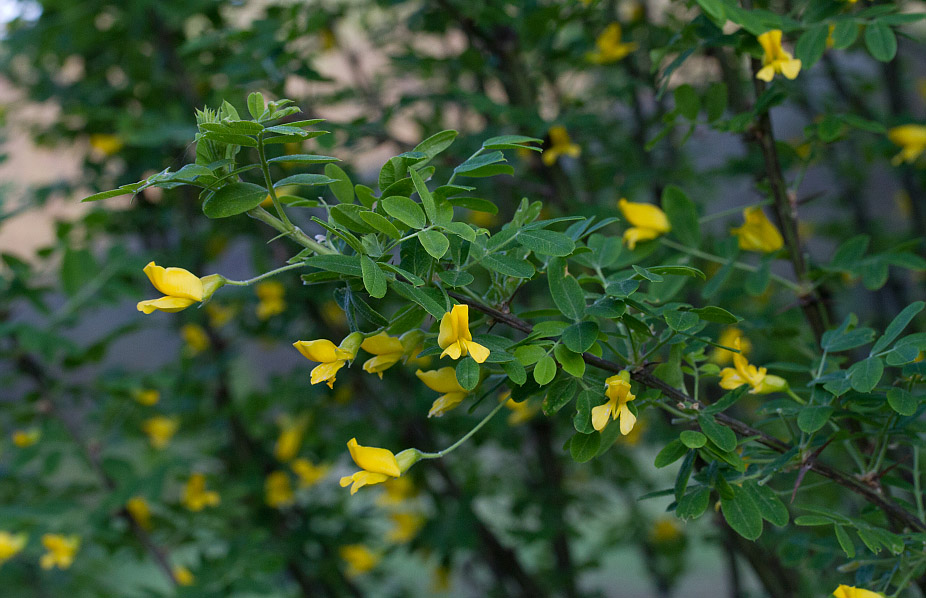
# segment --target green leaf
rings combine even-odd
[[[891,322],[887,327],[884,334],[878,339],[870,351],[870,355],[874,355],[884,350],[894,341],[913,319],[913,318],[923,310],[926,305],[923,301],[916,301],[903,309]]]
[[[534,367],[533,376],[538,385],[543,386],[552,381],[556,373],[556,363],[552,356],[546,355],[538,361]]]
[[[447,270],[438,272],[438,276],[445,285],[452,287],[464,287],[470,284],[474,281],[473,275],[467,272]]]
[[[378,231],[385,234],[390,237],[397,240],[401,238],[401,232],[395,226],[395,225],[383,216],[373,211],[363,211],[359,213],[360,218],[367,224]]]
[[[338,224],[351,231],[362,234],[371,233],[377,231],[373,227],[367,224],[365,220],[361,217],[362,212],[371,211],[359,205],[355,204],[338,204],[331,206],[329,212],[330,218]]]
[[[753,480],[743,482],[742,487],[751,497],[756,505],[763,519],[778,527],[782,527],[788,524],[789,520],[789,513],[786,506],[775,493],[773,489],[767,485],[761,485]]]
[[[428,157],[419,164],[423,165],[448,148],[454,141],[458,134],[456,130],[444,130],[429,137],[417,145],[413,151],[423,153]]]
[[[99,273],[100,268],[89,249],[75,249],[70,247],[65,250],[60,269],[60,277],[65,293],[73,297],[82,287]]]
[[[498,213],[498,209],[495,204],[488,200],[472,197],[452,197],[446,200],[453,206],[486,213],[494,214]]]
[[[664,314],[664,318],[670,328],[673,330],[681,332],[689,329],[697,325],[699,321],[698,315],[688,311],[669,311]]]
[[[531,278],[535,272],[534,266],[528,261],[503,254],[489,254],[482,258],[480,262],[484,267],[507,276],[517,278]]]
[[[430,255],[436,259],[440,259],[446,253],[449,248],[449,242],[446,236],[439,232],[433,229],[431,230],[425,230],[418,233],[418,238],[424,248]]]
[[[579,284],[574,277],[565,273],[565,261],[560,258],[553,258],[548,265],[548,283],[553,300],[556,305],[565,316],[575,321],[581,320],[585,314],[585,303],[584,294]]]
[[[456,379],[463,388],[469,391],[473,390],[478,386],[480,379],[480,366],[472,359],[460,359],[456,366]]]
[[[858,22],[853,19],[845,19],[836,22],[834,28],[832,35],[834,42],[834,48],[840,50],[850,47],[856,40],[858,36],[860,28]]]
[[[575,378],[567,377],[561,377],[550,386],[542,403],[542,409],[545,415],[552,416],[560,410],[574,398],[578,389],[578,382]]]
[[[302,185],[306,186],[325,185],[337,182],[336,180],[325,175],[317,174],[297,174],[281,179],[274,184],[274,189],[278,189],[285,186],[292,185]]]
[[[687,246],[695,248],[700,245],[700,230],[698,220],[697,208],[690,198],[677,186],[669,185],[664,189],[661,199],[662,208],[666,214],[672,227],[671,233]]]
[[[834,531],[838,542],[848,558],[854,558],[856,553],[854,544],[848,533],[842,525],[834,523]]]
[[[383,196],[387,196],[395,194],[386,192],[392,185],[405,178],[405,173],[407,169],[405,165],[405,161],[401,158],[393,157],[384,164],[380,171],[378,179],[378,186]]]
[[[601,438],[599,432],[595,432],[588,434],[576,433],[569,442],[569,449],[573,460],[579,463],[584,463],[596,456],[601,443]]]
[[[830,406],[820,405],[803,406],[798,415],[797,422],[799,429],[805,433],[812,434],[821,429],[828,421],[834,409]]]
[[[679,440],[677,439],[669,442],[655,457],[654,464],[655,468],[663,468],[678,460],[688,452],[688,448]]]
[[[686,430],[681,432],[679,439],[686,447],[696,449],[705,446],[707,439],[705,435],[700,432],[691,430]]]
[[[307,165],[340,161],[339,158],[329,156],[305,154],[295,154],[291,155],[285,155],[269,159],[268,163],[287,163]]]
[[[733,498],[727,498],[721,497],[721,511],[725,519],[732,529],[745,538],[752,541],[756,540],[761,535],[763,526],[762,515],[751,494],[742,488],[733,486]]]
[[[571,351],[562,344],[557,344],[554,349],[554,354],[556,359],[567,373],[574,377],[580,378],[584,376],[586,365],[581,355]]]
[[[437,208],[433,197],[418,172],[414,170],[410,170],[409,175],[420,198],[426,215],[430,222],[436,222],[437,218]]]
[[[911,416],[916,412],[918,405],[918,401],[915,396],[906,390],[894,387],[887,392],[887,399],[890,406],[894,411],[903,416]]]
[[[258,185],[250,183],[237,182],[222,187],[205,200],[202,207],[203,213],[210,219],[225,218],[243,213],[258,206],[268,196],[268,190]]]
[[[485,149],[528,149],[540,151],[540,148],[529,145],[534,143],[539,144],[544,141],[541,139],[519,135],[503,135],[490,138],[484,141],[482,147]]]
[[[256,120],[261,116],[265,108],[265,101],[263,95],[259,92],[253,92],[248,95],[247,102],[248,110],[252,117]]]
[[[882,377],[884,366],[880,358],[870,357],[862,361],[854,364],[848,369],[849,378],[852,388],[858,392],[868,393],[874,389]]]
[[[565,330],[562,336],[562,341],[569,350],[580,355],[590,349],[596,340],[599,332],[599,327],[597,323],[593,321],[585,321],[572,324]]]
[[[447,311],[445,303],[438,301],[436,297],[429,294],[429,290],[440,294],[436,289],[428,289],[415,287],[409,284],[397,281],[393,281],[391,286],[399,295],[416,303],[422,307],[433,317],[440,320]]]
[[[722,117],[726,111],[728,99],[728,90],[726,85],[720,81],[712,84],[708,89],[705,95],[704,100],[708,121],[713,122]]]
[[[864,40],[869,53],[877,60],[883,62],[888,62],[894,59],[897,52],[897,42],[896,37],[892,29],[886,24],[879,22],[875,22],[868,25],[865,30]]]
[[[717,423],[712,416],[706,415],[700,415],[697,419],[702,430],[709,439],[722,451],[729,452],[735,450],[737,443],[736,435],[733,431]]]
[[[722,308],[714,306],[707,306],[702,308],[698,308],[690,310],[691,312],[696,314],[701,320],[723,324],[736,324],[740,319],[728,311]]]
[[[400,221],[411,229],[421,229],[425,227],[426,223],[425,215],[420,205],[407,197],[399,196],[391,196],[381,200],[380,203],[387,214]]]
[[[345,255],[318,255],[304,259],[306,265],[327,271],[354,277],[362,277],[362,272],[359,256],[353,255],[349,256]]]
[[[690,121],[696,121],[700,110],[700,99],[692,86],[686,83],[679,86],[673,92],[676,108],[680,114]]]
[[[541,229],[537,230],[533,229],[520,229],[516,236],[516,240],[523,246],[540,255],[553,256],[568,256],[575,250],[575,242],[568,236],[562,233]]]
[[[527,380],[527,374],[525,369],[521,363],[516,360],[511,360],[501,364],[504,371],[508,376],[511,382],[513,382],[519,386],[523,385]]]
[[[801,515],[794,520],[795,525],[802,526],[820,526],[832,524],[833,522],[831,518],[819,515]]]
[[[519,361],[522,365],[527,366],[534,364],[547,355],[548,351],[541,345],[523,345],[514,350],[515,359]]]
[[[482,177],[493,176],[499,174],[514,174],[514,169],[510,166],[504,163],[506,161],[501,151],[494,151],[489,153],[480,155],[469,159],[455,168],[453,172],[457,175],[477,178]]]
[[[584,390],[577,395],[576,406],[577,411],[573,419],[574,428],[580,433],[589,434],[595,431],[591,421],[591,409],[596,406],[602,403],[605,398],[601,392],[597,392],[590,390]]]
[[[676,508],[676,515],[683,520],[687,520],[694,519],[701,516],[707,509],[709,505],[710,489],[702,486],[686,494],[680,499]]]
[[[324,171],[325,175],[334,181],[328,185],[332,192],[339,202],[349,204],[354,203],[354,186],[350,179],[343,169],[334,164],[329,163],[325,166]]]
[[[381,298],[386,295],[387,285],[385,276],[382,271],[370,257],[363,255],[360,259],[363,283],[368,293],[375,298]]]
[[[682,265],[665,265],[661,266],[655,266],[644,269],[649,273],[664,276],[686,276],[694,278],[699,278],[705,281],[706,277],[703,271],[693,267]]]
[[[795,46],[795,57],[802,61],[802,69],[809,69],[820,60],[826,48],[826,41],[829,35],[829,25],[825,23],[821,23],[806,30],[799,38]]]

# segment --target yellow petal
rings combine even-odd
[[[738,237],[739,248],[747,251],[768,252],[777,251],[783,247],[783,239],[777,228],[767,218],[760,207],[751,207],[744,210],[743,214],[745,223],[742,227],[732,229],[732,233]]]
[[[143,270],[156,289],[168,296],[190,299],[194,301],[202,301],[204,292],[202,282],[199,277],[184,269],[173,267],[165,268],[158,266],[152,260]]]
[[[469,330],[468,311],[469,307],[465,304],[454,305],[450,313],[455,320],[454,328],[457,338],[468,341],[473,339]]]
[[[775,71],[773,65],[767,65],[760,70],[756,75],[756,78],[762,80],[766,82],[771,82],[773,79]]]
[[[443,395],[434,401],[428,413],[428,417],[441,417],[441,416],[457,407],[463,400],[467,394],[466,392],[453,392]]]
[[[466,351],[470,354],[474,361],[480,364],[485,362],[488,358],[490,354],[490,350],[486,347],[472,341],[466,341],[465,344]]]
[[[369,373],[374,373],[382,375],[381,373],[395,364],[401,359],[402,353],[392,353],[394,354],[378,355],[366,361],[363,365],[363,370]]]
[[[455,325],[455,318],[452,311],[444,314],[441,320],[438,339],[438,344],[443,350],[457,341],[458,337]]]
[[[591,417],[592,424],[595,430],[600,431],[604,429],[607,425],[612,416],[612,405],[610,401],[606,403],[592,408]]]
[[[622,435],[627,436],[632,430],[637,418],[625,404],[619,409],[620,429]]]
[[[315,367],[311,372],[311,384],[316,384],[322,382],[328,383],[329,387],[332,387],[337,371],[345,365],[345,360],[337,360],[329,363],[322,363]]]
[[[449,356],[450,358],[455,360],[460,358],[463,353],[463,348],[462,344],[458,340],[452,344],[446,347],[439,357],[443,358],[445,356]]]
[[[197,302],[191,299],[168,296],[157,299],[141,301],[137,305],[137,310],[149,315],[155,311],[161,311],[171,313],[178,312]]]
[[[667,233],[672,229],[666,215],[658,206],[651,204],[630,202],[622,198],[619,202],[619,208],[624,217],[632,226],[655,230],[657,234]]]
[[[378,473],[394,477],[398,477],[402,474],[395,456],[392,452],[386,449],[373,447],[365,447],[358,444],[354,437],[347,444],[351,456],[355,463],[364,470],[373,473]]]
[[[541,157],[543,163],[548,167],[553,165],[557,160],[559,156],[559,152],[555,148],[551,148],[545,149]]]
[[[623,235],[623,239],[630,250],[634,250],[637,243],[650,240],[657,238],[660,234],[657,230],[648,228],[637,227],[633,227],[626,230]]]
[[[766,57],[771,58],[776,57],[781,48],[781,44],[782,30],[772,30],[759,35],[757,38],[765,53]]]
[[[331,340],[324,339],[309,341],[298,341],[292,344],[303,356],[312,361],[321,363],[332,362],[338,360],[337,352],[337,348]]]
[[[787,60],[780,63],[781,72],[783,73],[785,77],[791,80],[795,79],[798,75],[801,69],[802,64],[800,59],[790,59],[792,60]]]
[[[365,351],[374,355],[382,355],[390,353],[403,353],[403,348],[402,343],[397,337],[393,337],[383,332],[374,336],[366,338],[361,344],[361,348]]]
[[[464,393],[468,392],[458,383],[454,367],[446,367],[435,370],[425,371],[417,370],[416,375],[428,388],[439,393],[453,393],[451,392]]]

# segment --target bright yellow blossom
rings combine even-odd
[[[133,392],[133,397],[139,404],[147,406],[152,406],[158,403],[160,399],[160,394],[158,390],[154,389],[140,389]]]
[[[896,127],[890,129],[887,134],[890,141],[903,149],[892,159],[892,164],[896,166],[902,163],[914,163],[926,150],[926,125],[907,124]]]
[[[629,380],[629,372],[625,369],[618,374],[610,377],[605,382],[605,393],[608,399],[606,403],[593,408],[591,416],[593,426],[595,430],[600,431],[604,429],[611,420],[615,420],[619,418],[621,435],[627,436],[633,428],[637,417],[632,413],[627,404],[635,399],[635,395],[631,393],[631,386]]]
[[[844,585],[839,585],[832,595],[836,598],[883,598],[883,594],[882,594],[865,589]]]
[[[137,305],[137,310],[149,315],[157,310],[168,312],[178,312],[196,303],[208,298],[220,287],[224,284],[225,279],[218,275],[211,275],[201,278],[182,268],[171,267],[165,268],[158,266],[152,260],[143,270],[148,277],[154,287],[166,296],[157,299],[141,301]]]
[[[623,198],[617,203],[623,216],[632,226],[624,232],[623,240],[632,251],[637,243],[654,239],[670,231],[671,226],[665,213],[657,206],[652,204],[631,202]]]
[[[801,68],[801,60],[793,58],[791,54],[784,50],[781,43],[782,35],[782,30],[772,30],[758,36],[758,40],[764,50],[763,63],[763,68],[756,74],[756,78],[767,82],[771,82],[776,73],[781,73],[787,78],[792,80],[797,77]]]
[[[266,320],[285,311],[286,303],[284,299],[285,289],[284,285],[277,281],[264,281],[256,285],[255,292],[259,300],[259,303],[256,309],[256,314],[259,320]]]
[[[127,501],[126,506],[126,510],[137,524],[142,528],[146,530],[150,530],[152,526],[150,508],[144,497],[140,496],[134,496]]]
[[[208,334],[204,328],[196,324],[186,324],[181,327],[180,332],[186,346],[192,355],[196,355],[208,349],[211,343]]]
[[[732,326],[726,328],[722,331],[718,340],[718,344],[727,347],[735,347],[739,342],[740,351],[743,355],[747,355],[751,350],[752,346],[750,341],[745,337],[740,329]],[[735,353],[729,350],[717,347],[713,350],[710,357],[710,361],[718,365],[725,365],[731,362]]]
[[[439,417],[458,406],[469,393],[458,383],[454,367],[445,367],[437,370],[425,371],[418,369],[415,374],[427,387],[436,392],[444,394],[434,401],[427,417]]]
[[[179,422],[174,418],[162,416],[157,416],[148,419],[143,422],[142,427],[143,432],[149,437],[150,444],[156,449],[162,449],[166,447],[179,427]]]
[[[557,161],[560,156],[567,156],[575,158],[581,154],[581,148],[578,144],[573,143],[566,128],[562,126],[555,126],[550,128],[548,133],[550,141],[550,147],[544,150],[541,159],[545,165],[551,166]]]
[[[405,352],[402,342],[399,338],[390,336],[384,332],[381,332],[364,340],[361,345],[361,349],[375,356],[367,361],[362,365],[365,372],[378,374],[381,379],[384,371],[392,366],[402,358]]]
[[[468,305],[462,304],[457,304],[441,318],[438,344],[443,350],[440,357],[448,356],[455,360],[462,356],[471,355],[474,361],[481,364],[490,356],[490,350],[484,346],[474,342],[469,329]]]
[[[57,566],[59,569],[66,569],[70,567],[78,550],[80,544],[80,540],[78,536],[65,536],[57,534],[45,534],[42,538],[42,543],[47,551],[40,559],[40,565],[42,569],[51,569]]]
[[[403,544],[412,540],[418,533],[425,524],[425,518],[419,514],[414,513],[398,512],[390,514],[390,518],[394,524],[387,534],[385,541],[396,544]]]
[[[719,385],[726,390],[733,390],[747,383],[751,387],[750,394],[765,394],[785,390],[788,386],[787,382],[781,377],[767,374],[767,368],[763,367],[759,368],[749,363],[741,352],[733,355],[734,368],[727,367],[720,371],[721,379]],[[741,341],[737,338],[733,347],[741,351]]]
[[[586,56],[589,61],[598,64],[603,64],[616,62],[621,60],[632,52],[637,49],[638,45],[633,42],[622,42],[622,29],[620,23],[614,22],[607,26],[605,30],[600,34],[596,40],[596,51],[588,53]]]
[[[320,363],[311,371],[311,384],[316,384],[323,381],[332,389],[336,374],[348,361],[353,360],[362,340],[362,335],[354,333],[344,339],[339,347],[329,340],[323,339],[308,341],[298,341],[292,344],[307,359]]]
[[[347,444],[352,459],[362,470],[349,476],[345,476],[340,479],[340,487],[351,486],[351,495],[355,494],[363,486],[381,483],[393,478],[398,478],[412,465],[420,459],[420,452],[415,449],[408,449],[396,455],[387,449],[372,447],[365,447],[358,444],[354,437]]]
[[[95,151],[105,156],[110,156],[116,154],[124,145],[123,140],[118,136],[110,134],[98,134],[90,134],[89,141],[90,147]]]
[[[204,475],[200,473],[196,473],[191,475],[184,488],[182,496],[182,503],[191,511],[198,512],[209,506],[217,506],[220,502],[220,497],[217,492],[206,489],[206,480]]]
[[[25,533],[13,534],[6,531],[0,531],[0,565],[11,559],[23,549],[27,543],[28,537]]]
[[[291,460],[298,454],[308,422],[306,417],[293,418],[289,416],[283,416],[279,422],[281,430],[274,448],[274,454],[277,459],[282,462],[286,462]]]
[[[265,481],[265,499],[268,506],[275,508],[280,508],[289,506],[294,503],[294,494],[289,476],[283,471],[274,471],[268,475]]]
[[[740,227],[731,229],[732,233],[737,236],[740,249],[747,251],[753,251],[765,253],[770,253],[780,250],[783,245],[783,238],[777,228],[767,218],[761,207],[747,207],[743,212],[744,224]]]
[[[178,565],[178,566],[173,567],[172,572],[174,579],[179,586],[192,586],[195,582],[195,577],[189,569],[183,566]]]
[[[339,550],[340,557],[344,560],[347,565],[346,574],[351,577],[363,574],[375,568],[381,558],[364,545],[360,544],[342,546]]]
[[[505,405],[511,412],[507,419],[508,425],[513,426],[521,425],[534,418],[538,412],[539,408],[536,404],[532,406],[528,400],[517,402],[510,398],[507,398]]]
[[[298,478],[300,488],[305,488],[313,486],[326,476],[331,467],[324,465],[316,465],[307,459],[303,458],[292,460],[290,467]]]
[[[25,448],[33,445],[39,441],[41,437],[41,431],[37,428],[32,428],[25,430],[17,430],[13,433],[12,438],[14,445],[20,448]]]

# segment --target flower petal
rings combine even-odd
[[[374,336],[366,338],[361,344],[361,348],[365,351],[374,355],[382,355],[392,353],[402,353],[403,349],[401,341],[396,337],[389,336],[388,334],[382,332]]]
[[[173,267],[165,268],[158,266],[152,260],[143,270],[156,289],[168,296],[185,298],[195,301],[202,301],[204,292],[202,282],[199,277],[184,269]]]
[[[309,341],[298,341],[292,344],[303,356],[312,361],[321,363],[332,362],[338,360],[337,352],[337,348],[332,341],[325,339],[320,339]]]
[[[466,397],[467,393],[463,392],[452,392],[443,395],[434,401],[428,413],[428,417],[441,417],[441,416],[457,407],[463,400]]]
[[[446,367],[435,370],[425,371],[417,370],[416,375],[428,388],[439,393],[466,393],[467,391],[458,383],[454,367]]]
[[[486,347],[473,341],[461,341],[461,343],[465,343],[465,347],[467,351],[476,362],[480,364],[484,363],[488,358],[490,354],[490,350]]]
[[[171,313],[177,312],[187,308],[197,302],[191,299],[170,296],[166,296],[158,299],[147,300],[137,303],[137,310],[149,315],[155,311],[161,311]]]
[[[351,457],[357,465],[366,471],[374,473],[378,473],[394,477],[398,477],[402,474],[395,456],[392,452],[386,449],[373,447],[365,447],[358,444],[354,437],[347,444]]]

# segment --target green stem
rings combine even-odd
[[[266,186],[278,216],[285,226],[287,230],[293,230],[295,227],[288,218],[277,196],[269,170],[269,164],[266,159],[265,153],[265,149],[263,141],[263,132],[258,138],[258,146],[257,146],[261,169],[262,170]]]
[[[477,151],[472,154],[466,161],[468,161],[478,156],[483,152],[484,148],[480,147]],[[447,185],[452,184],[456,177],[458,173],[454,172],[447,181]]]
[[[926,513],[924,510],[920,481],[919,458],[919,449],[915,444],[913,448],[914,452],[913,470],[914,476],[914,496],[918,515],[921,520],[926,519]]]
[[[796,402],[802,405],[806,405],[807,401],[796,394],[789,388],[785,388],[785,392]]]
[[[475,427],[453,444],[445,449],[434,453],[422,452],[421,459],[436,459],[441,458],[450,453],[463,444],[490,421],[505,405],[506,401],[502,401],[478,423]]]
[[[338,253],[336,251],[308,237],[302,230],[290,224],[291,228],[287,228],[285,223],[271,214],[259,206],[247,211],[248,215],[267,224],[282,233],[288,236],[294,241],[304,247],[314,250],[316,253],[321,255]]]
[[[305,263],[301,262],[300,263],[292,264],[275,269],[247,280],[239,281],[226,279],[224,284],[235,286],[249,286],[264,279],[289,270],[305,267]]]

